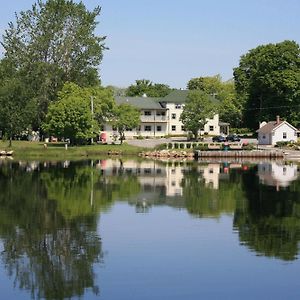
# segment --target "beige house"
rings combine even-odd
[[[132,138],[140,136],[145,137],[163,137],[168,135],[179,136],[187,134],[180,119],[186,100],[189,91],[185,90],[173,90],[170,94],[163,98],[139,97],[131,97],[119,96],[115,97],[116,104],[128,103],[138,108],[141,113],[141,122],[139,127],[125,132],[126,138]],[[213,118],[207,120],[207,122],[200,134],[218,135],[222,133],[228,133],[229,124],[219,122],[219,115],[215,114]],[[104,129],[108,137],[110,136],[117,135],[117,133],[108,123]],[[224,127],[228,131],[224,132]]]

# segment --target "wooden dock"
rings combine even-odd
[[[195,150],[194,155],[195,159],[202,158],[219,158],[217,157],[224,158],[264,158],[275,159],[282,158],[285,156],[284,155],[283,151],[263,150],[253,150],[249,151],[245,150],[239,151],[205,151]]]

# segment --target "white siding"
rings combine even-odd
[[[207,119],[207,122],[204,127],[204,131],[200,133],[202,134],[207,133],[210,135],[220,135],[219,117],[219,115],[217,114],[211,119]],[[211,130],[212,129],[214,130]]]
[[[277,142],[282,141],[297,141],[297,136],[294,129],[287,124],[288,123],[284,123],[274,130],[274,134],[272,136],[272,145],[275,145]],[[286,134],[286,138],[284,138],[284,133]]]
[[[133,131],[126,131],[125,136],[128,140],[138,136],[149,137],[160,137],[168,135],[183,135],[188,133],[184,129],[183,123],[180,120],[181,112],[182,114],[184,105],[180,104],[168,103],[167,102],[166,109],[157,110],[145,109],[141,109],[141,120],[140,127],[132,130]],[[204,129],[201,133],[202,135],[206,133],[210,135],[220,135],[219,116],[217,113],[212,119],[207,119],[207,123],[205,124]],[[107,133],[108,141],[109,143],[111,141],[114,135],[118,135],[118,131],[113,131],[111,126],[107,124],[104,131]],[[150,131],[145,130],[150,128],[151,127]],[[147,112],[145,115],[145,111]],[[157,129],[161,129],[160,131]]]

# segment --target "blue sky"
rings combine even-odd
[[[104,85],[113,85],[125,87],[133,83],[137,79],[149,79],[154,82],[165,83],[177,88],[185,88],[189,78],[219,74],[226,80],[232,78],[232,68],[238,65],[240,56],[249,50],[261,44],[281,42],[286,39],[290,39],[300,43],[300,0],[229,0],[225,1],[221,0],[131,0],[84,0],[85,5],[90,9],[99,4],[102,8],[102,13],[99,19],[98,34],[107,36],[106,45],[111,49],[105,51],[100,73]],[[8,22],[14,20],[14,13],[31,7],[34,0],[11,0],[2,2],[0,13],[0,33],[6,28]]]

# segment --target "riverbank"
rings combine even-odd
[[[13,157],[19,159],[51,158],[60,159],[71,159],[111,155],[132,155],[137,156],[141,152],[145,150],[144,148],[129,145],[125,143],[122,145],[97,145],[74,146],[65,148],[65,143],[48,143],[45,147],[45,144],[40,142],[16,141],[12,141],[12,147],[9,147],[9,142],[0,141],[0,150],[5,151],[13,151]]]
[[[54,159],[59,160],[70,159],[75,160],[87,158],[97,158],[105,156],[117,156],[121,155],[128,156],[145,156],[143,154],[147,153],[151,158],[151,152],[155,153],[155,156],[161,156],[159,151],[150,151],[146,141],[144,141],[144,147],[141,147],[125,143],[122,145],[91,145],[67,147],[67,150],[64,143],[48,143],[46,147],[44,143],[40,142],[17,141],[13,141],[12,147],[9,147],[9,143],[7,142],[0,141],[0,151],[13,151],[13,157],[17,159]],[[281,149],[283,153],[283,159],[290,161],[300,161],[300,151]],[[176,155],[170,155],[171,157],[175,156],[179,158],[185,156],[191,157],[193,152],[191,149],[185,149],[184,155],[180,155],[181,151],[177,149],[179,151],[173,151]],[[271,152],[273,150],[280,150],[277,148],[264,148],[263,150]]]

